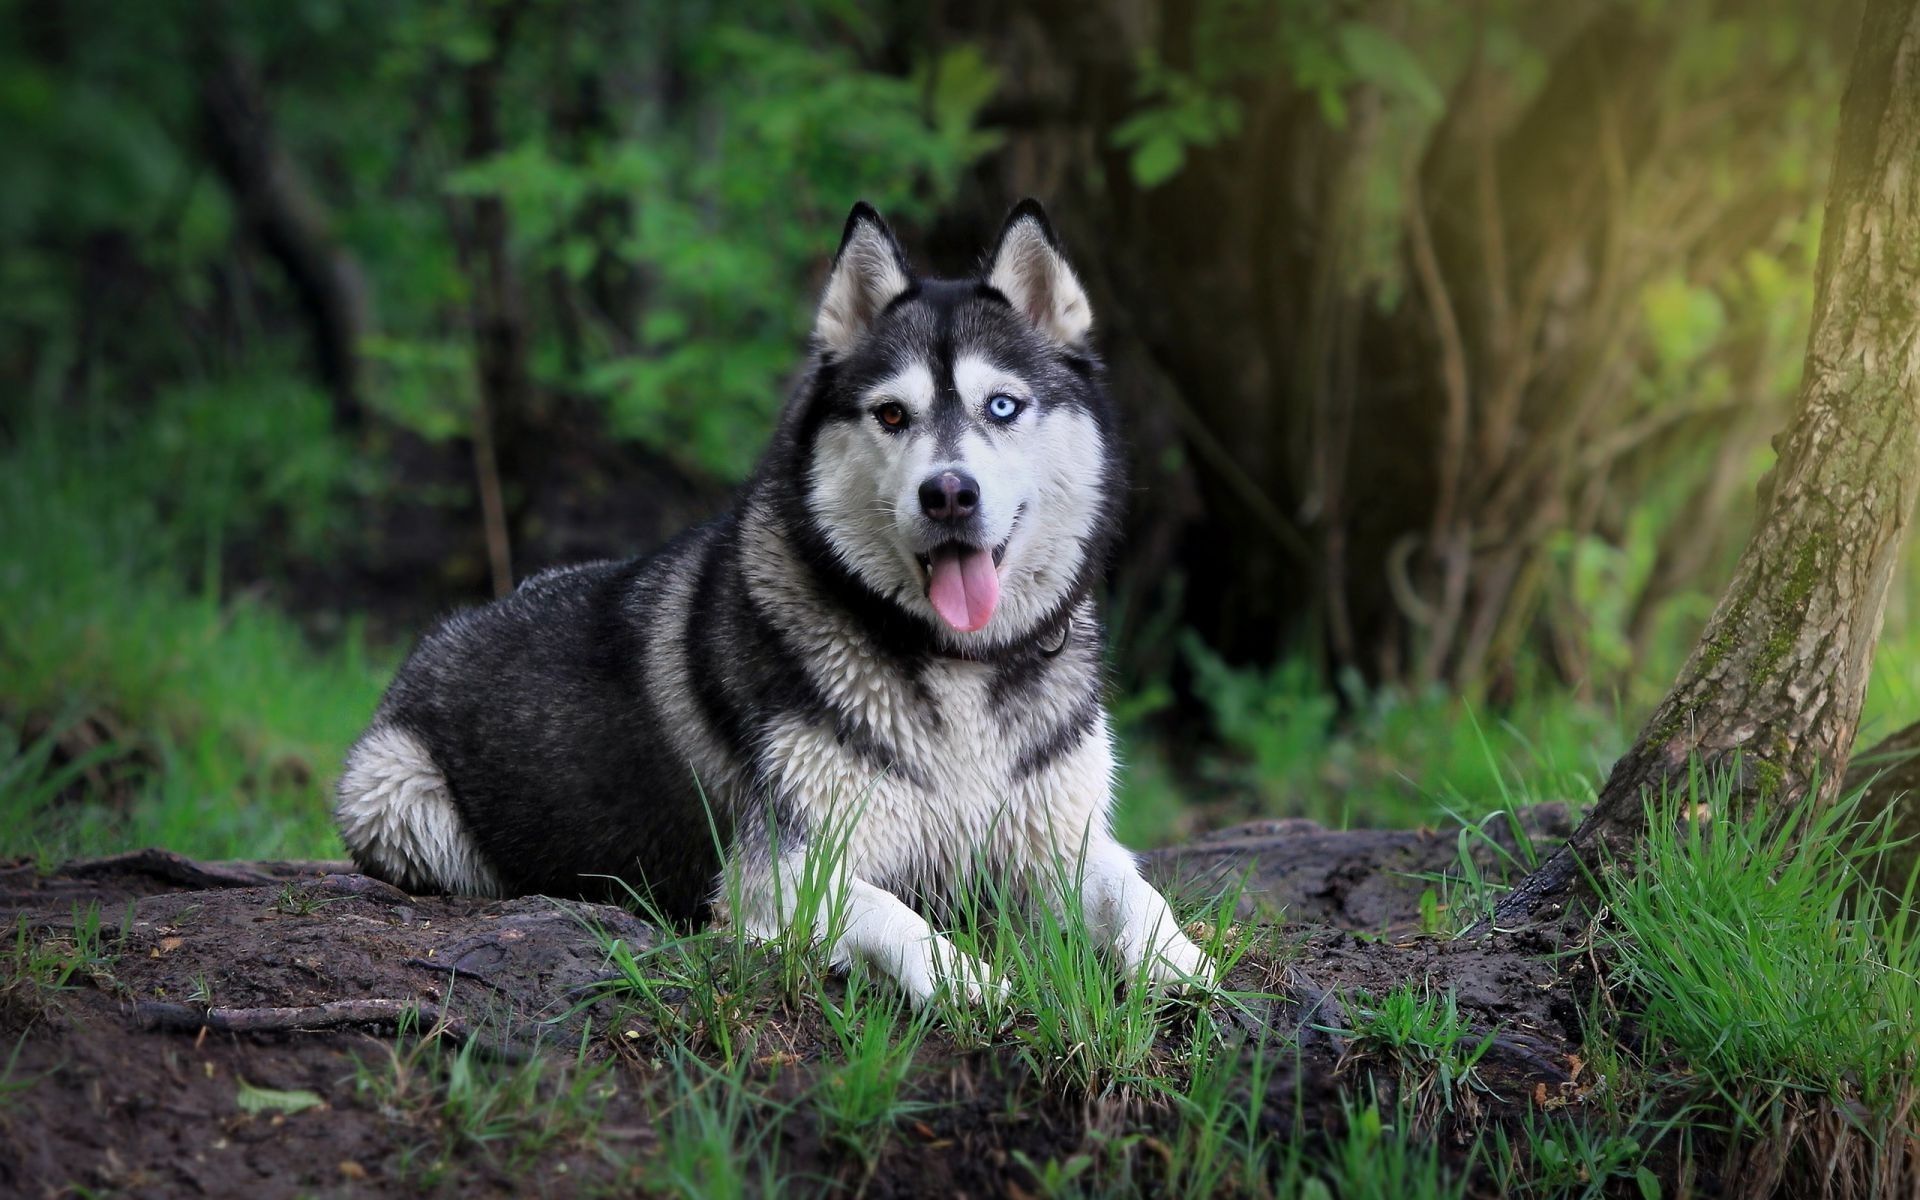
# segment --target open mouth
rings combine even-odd
[[[915,556],[923,574],[926,596],[941,619],[957,632],[976,632],[988,623],[998,602],[1000,588],[998,571],[1012,535],[1010,528],[1008,538],[990,549],[955,541],[945,542]]]

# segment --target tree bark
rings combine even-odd
[[[257,78],[249,65],[232,51],[216,51],[201,90],[201,114],[211,159],[229,191],[247,229],[283,271],[311,329],[316,374],[331,395],[335,422],[343,428],[358,428],[365,418],[359,395],[359,342],[370,326],[367,286],[358,264],[332,237],[325,210],[276,136]]]
[[[1868,822],[1886,821],[1885,835],[1894,843],[1879,859],[1871,873],[1872,880],[1899,895],[1920,857],[1920,722],[1916,722],[1855,756],[1842,784],[1843,794],[1865,789],[1857,816]]]
[[[471,313],[479,385],[473,417],[472,440],[476,480],[492,582],[496,596],[505,596],[514,589],[509,524],[503,493],[499,445],[513,443],[516,434],[532,416],[535,394],[530,365],[530,336],[519,275],[510,244],[510,221],[504,198],[485,193],[474,198],[454,224],[459,257],[472,286]],[[461,89],[467,128],[464,156],[468,163],[481,162],[500,152],[504,145],[500,125],[500,75],[523,6],[511,3],[496,7],[490,27],[491,53],[462,69]]]
[[[1645,797],[1684,780],[1691,762],[1735,774],[1738,800],[1822,804],[1837,792],[1857,728],[1884,607],[1920,482],[1920,116],[1920,4],[1913,0],[1873,0],[1865,12],[1841,119],[1816,278],[1815,304],[1796,419],[1777,441],[1779,459],[1762,492],[1762,518],[1694,652],[1630,750],[1615,765],[1594,810],[1568,844],[1507,897],[1495,919],[1502,925],[1556,917],[1582,873],[1629,857],[1647,827]]]

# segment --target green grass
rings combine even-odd
[[[1497,1030],[1475,1031],[1459,1010],[1453,991],[1436,993],[1430,987],[1407,981],[1377,998],[1360,991],[1344,999],[1345,1027],[1327,1029],[1351,1040],[1350,1054],[1383,1060],[1395,1065],[1415,1114],[1429,1120],[1442,1109],[1452,1114],[1458,1102],[1471,1102],[1473,1092],[1488,1090],[1475,1069],[1497,1035]]]
[[[103,927],[100,907],[94,902],[83,907],[75,904],[70,924],[63,930],[33,926],[23,917],[15,922],[14,937],[0,961],[0,1014],[29,1022],[55,1009],[58,993],[90,985],[113,991],[117,986],[112,974],[120,945],[132,923],[132,906],[128,908],[118,932]]]
[[[23,1032],[14,1041],[8,1052],[4,1064],[0,1064],[0,1119],[19,1105],[26,1095],[43,1079],[50,1073],[30,1074],[20,1068],[20,1059],[30,1034]]]
[[[1289,1161],[1287,1173],[1299,1182],[1293,1193],[1305,1200],[1349,1200],[1361,1197],[1383,1200],[1455,1200],[1466,1195],[1468,1178],[1448,1170],[1441,1160],[1438,1143],[1402,1108],[1384,1108],[1377,1099],[1348,1101],[1343,1132],[1328,1141],[1326,1160],[1314,1164],[1298,1158]]]
[[[1664,1191],[1647,1160],[1667,1130],[1651,1119],[1636,1120],[1624,1132],[1539,1117],[1530,1117],[1515,1136],[1497,1125],[1488,1136],[1490,1170],[1501,1195],[1558,1200],[1597,1200],[1609,1194],[1637,1194],[1644,1200],[1658,1200]]]
[[[617,1090],[610,1059],[591,1060],[585,1034],[574,1057],[557,1061],[536,1054],[512,1063],[496,1061],[478,1035],[454,1043],[444,1024],[422,1030],[403,1028],[383,1058],[357,1063],[354,1077],[355,1089],[365,1103],[404,1129],[408,1144],[399,1165],[402,1176],[420,1190],[430,1190],[453,1178],[463,1158],[478,1156],[500,1169],[523,1172],[548,1153],[569,1150],[603,1151],[606,1145],[598,1136],[608,1105]]]
[[[1276,1056],[1286,1053],[1282,1048],[1244,1038],[1221,1039],[1208,1018],[1197,1021],[1185,1081],[1173,1077],[1161,1090],[1180,1121],[1171,1141],[1164,1189],[1168,1195],[1195,1200],[1227,1194],[1258,1195],[1274,1162],[1279,1160],[1276,1136],[1261,1124]]]
[[[823,1072],[808,1100],[820,1117],[827,1140],[855,1155],[870,1170],[894,1129],[908,1116],[926,1111],[930,1105],[905,1098],[904,1090],[932,1023],[931,1013],[907,1014],[903,999],[887,985],[874,983],[865,970],[851,973],[845,992],[838,1002],[823,996],[820,1005],[840,1060]],[[876,987],[887,995],[871,996]]]
[[[336,856],[327,792],[345,750],[372,713],[392,660],[372,652],[351,625],[325,652],[312,647],[290,620],[255,598],[225,590],[217,567],[227,540],[244,536],[299,542],[325,539],[333,492],[352,474],[343,443],[326,431],[324,400],[269,379],[161,393],[143,424],[108,430],[30,409],[16,443],[0,455],[0,662],[0,857],[31,853],[45,859],[155,845],[205,857]],[[112,731],[104,743],[89,738],[77,764],[62,743],[83,722]],[[112,787],[93,786],[87,769],[111,776]],[[35,737],[24,734],[29,718],[49,726]],[[263,525],[273,514],[289,528],[270,533]],[[181,564],[202,563],[189,582]]]
[[[646,1183],[658,1192],[688,1200],[744,1200],[748,1197],[777,1196],[788,1191],[779,1167],[773,1121],[762,1119],[763,1113],[782,1109],[754,1091],[747,1082],[745,1059],[716,1068],[685,1051],[668,1055],[669,1082],[656,1097],[653,1118],[659,1133],[659,1149],[646,1173]]]
[[[948,992],[933,1003],[941,1027],[961,1046],[1015,1045],[1035,1076],[1050,1086],[1080,1097],[1140,1094],[1167,1074],[1174,1054],[1162,1041],[1167,1028],[1190,1023],[1206,1003],[1241,1007],[1260,998],[1215,988],[1184,992],[1150,983],[1144,965],[1124,972],[1089,930],[1080,905],[1031,902],[991,871],[977,868],[972,874],[980,883],[957,897],[947,931],[962,952],[975,956],[1008,987],[1006,997],[977,1004]],[[1232,892],[1206,900],[1204,913],[1190,910],[1188,928],[1223,976],[1254,948],[1258,931],[1231,919],[1238,896]],[[1061,863],[1058,878],[1039,887],[1056,895],[1079,896],[1079,863]],[[1212,1031],[1211,1021],[1194,1028]]]
[[[1687,1092],[1702,1093],[1732,1117],[1736,1132],[1774,1139],[1838,1182],[1859,1185],[1855,1194],[1903,1194],[1916,1185],[1912,1120],[1920,1099],[1920,936],[1916,936],[1913,880],[1896,903],[1886,905],[1867,883],[1873,858],[1887,846],[1884,825],[1859,823],[1857,795],[1817,813],[1733,812],[1725,780],[1696,777],[1685,793],[1649,801],[1653,829],[1636,870],[1609,874],[1608,893],[1613,922],[1602,928],[1601,946],[1614,965],[1615,1000],[1635,1012],[1644,1031],[1645,1066]]]
[[[1541,802],[1590,803],[1606,768],[1632,736],[1631,715],[1533,680],[1530,674],[1504,715],[1483,712],[1469,701],[1443,691],[1367,690],[1354,684],[1346,714],[1305,657],[1289,658],[1264,671],[1229,667],[1190,634],[1181,641],[1220,744],[1199,765],[1214,794],[1227,798],[1212,811],[1196,807],[1138,721],[1123,721],[1128,769],[1118,795],[1116,826],[1129,846],[1148,847],[1176,842],[1212,824],[1262,817],[1307,817],[1331,828],[1447,825],[1459,814],[1477,818],[1502,807]],[[1138,711],[1142,705],[1122,703],[1117,712]]]

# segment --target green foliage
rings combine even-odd
[[[1444,111],[1445,101],[1420,60],[1404,44],[1382,29],[1359,21],[1347,21],[1336,27],[1336,38],[1342,59],[1356,81],[1369,84],[1410,104],[1425,116],[1437,118]]]
[[[1188,76],[1150,63],[1141,73],[1140,91],[1152,103],[1113,129],[1111,136],[1114,145],[1131,151],[1130,168],[1136,182],[1144,188],[1152,188],[1176,175],[1184,164],[1189,146],[1208,147],[1238,133],[1242,117],[1239,105],[1231,98],[1214,95]]]
[[[339,495],[357,485],[359,466],[325,425],[324,407],[309,389],[251,378],[161,391],[139,421],[83,421],[29,407],[15,444],[0,451],[0,603],[0,667],[8,680],[0,706],[0,853],[49,857],[154,844],[197,855],[323,857],[338,853],[325,798],[339,761],[377,702],[389,662],[371,655],[351,624],[331,652],[316,652],[289,619],[254,596],[222,593],[222,547],[270,522],[280,526],[282,550],[324,541],[338,529]],[[84,723],[118,733],[68,746],[68,732]],[[35,715],[51,719],[45,731],[28,738],[22,721]],[[182,567],[199,563],[199,587],[183,587]]]
[[[451,196],[498,196],[511,214],[516,250],[529,270],[553,272],[587,293],[588,318],[576,333],[594,347],[585,365],[570,366],[557,340],[544,341],[536,357],[544,380],[556,388],[579,390],[604,402],[613,431],[729,481],[745,477],[770,429],[811,319],[806,305],[797,303],[834,247],[821,239],[841,218],[849,197],[864,196],[898,220],[921,221],[950,196],[962,169],[994,143],[974,122],[996,86],[996,71],[973,46],[955,46],[904,77],[864,70],[853,51],[805,39],[777,24],[753,31],[722,21],[674,31],[646,29],[627,36],[674,36],[688,97],[643,105],[603,128],[562,137],[542,127],[497,154],[448,172],[443,186]],[[625,321],[592,306],[615,282],[645,295]],[[538,74],[514,78],[533,105],[553,105]]]
[[[1482,723],[1471,703],[1438,691],[1411,694],[1395,688],[1370,693],[1352,684],[1349,713],[1341,714],[1339,699],[1325,690],[1317,670],[1303,659],[1287,659],[1263,671],[1230,667],[1189,632],[1181,645],[1195,673],[1195,689],[1211,711],[1219,741],[1232,753],[1210,765],[1215,778],[1253,792],[1262,815],[1309,817],[1329,825],[1414,825],[1541,801],[1587,802],[1597,777],[1627,737],[1621,716],[1546,685],[1523,683],[1512,720]]]
[[[850,199],[863,196],[905,223],[923,222],[952,198],[963,170],[998,142],[977,120],[998,86],[998,69],[977,46],[955,42],[893,71],[869,65],[877,28],[860,8],[823,1],[741,13],[593,3],[525,5],[503,26],[504,8],[452,0],[332,0],[281,11],[233,9],[209,38],[198,6],[167,0],[127,14],[83,3],[47,23],[67,49],[50,61],[16,40],[0,48],[0,116],[11,130],[0,163],[10,185],[0,203],[0,272],[12,298],[0,322],[0,356],[55,364],[75,354],[99,358],[106,388],[196,379],[231,349],[206,337],[208,323],[241,321],[233,336],[253,348],[297,337],[283,281],[269,268],[232,297],[238,222],[205,154],[199,74],[218,52],[270,81],[262,115],[338,244],[362,269],[377,328],[367,345],[369,409],[437,438],[466,428],[477,375],[471,301],[485,286],[467,211],[482,196],[506,205],[511,270],[521,281],[533,371],[544,390],[600,403],[613,430],[724,481],[743,478],[771,426],[808,329],[806,303]],[[107,350],[74,342],[89,323],[72,298],[113,282],[83,276],[106,243],[125,250],[108,268],[132,274],[150,298],[137,328],[115,329]],[[494,150],[475,140],[477,105],[492,112]],[[484,70],[491,92],[469,89]]]

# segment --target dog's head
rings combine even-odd
[[[796,415],[805,519],[842,569],[872,592],[932,626],[944,642],[966,650],[1016,643],[1059,614],[1103,558],[1115,524],[1121,483],[1110,408],[1089,341],[1092,319],[1087,298],[1038,203],[1026,200],[1012,210],[978,276],[962,280],[916,279],[890,230],[875,211],[862,203],[851,213],[816,316],[812,380]]]

